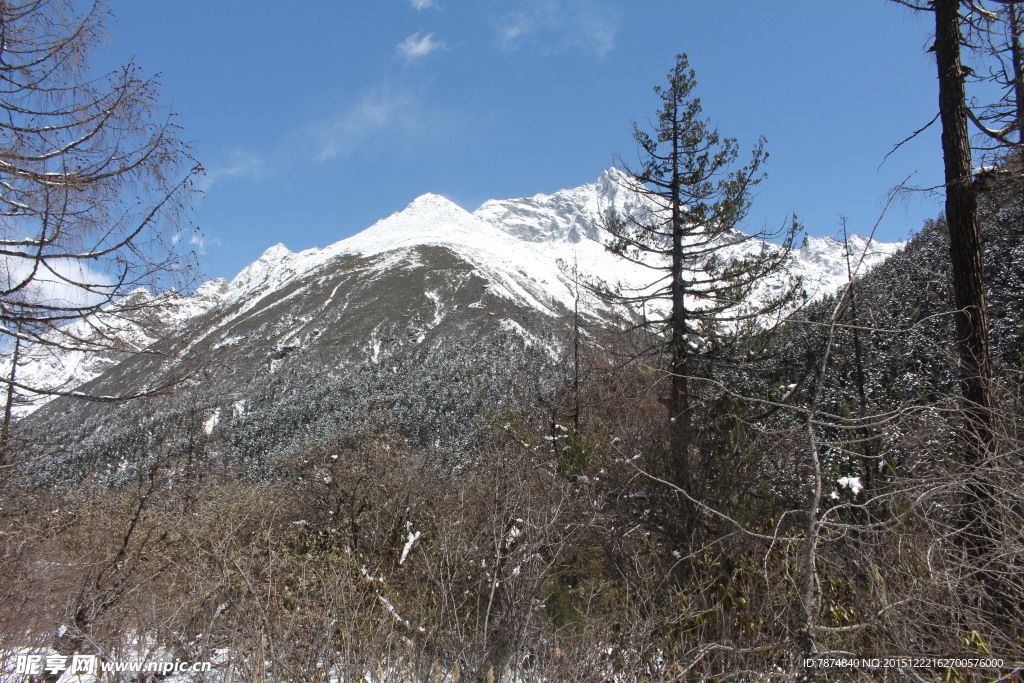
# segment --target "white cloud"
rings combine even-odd
[[[535,29],[537,23],[525,14],[514,14],[512,15],[506,15],[497,26],[499,44],[503,47],[509,49],[514,49],[518,40]]]
[[[0,263],[0,282],[7,291],[27,280],[29,284],[21,289],[18,296],[28,302],[63,307],[91,306],[103,302],[106,293],[117,283],[110,275],[94,268],[79,259],[46,259],[45,264],[33,272],[34,259],[5,256]]]
[[[575,38],[576,46],[587,49],[602,57],[614,49],[617,30],[614,19],[609,15],[596,8],[588,8],[580,13],[577,19],[578,34]]]
[[[434,40],[434,33],[429,33],[425,35],[421,35],[422,32],[418,32],[409,36],[397,46],[397,52],[410,62],[423,57],[435,51],[440,50],[447,49],[447,45],[442,41]]]
[[[211,165],[206,170],[205,176],[200,180],[200,189],[205,190],[222,181],[243,178],[258,179],[264,177],[267,172],[267,166],[263,158],[244,150],[235,149],[229,152],[223,162]]]
[[[515,9],[500,16],[494,23],[499,47],[508,50],[527,48],[556,53],[574,49],[592,53],[601,58],[615,48],[617,10],[608,3],[597,0],[519,0],[513,4]]]
[[[410,0],[410,4],[417,10],[421,11],[430,8],[434,8],[439,9],[439,7],[435,1],[436,0]]]
[[[317,127],[314,132],[318,148],[315,159],[321,162],[349,154],[370,136],[383,131],[409,131],[417,127],[418,107],[410,93],[385,89],[377,89],[365,95],[333,119]]]
[[[194,252],[200,255],[206,254],[206,245],[221,246],[222,243],[219,237],[208,237],[200,230],[196,228],[187,233],[179,231],[173,234],[171,238],[172,245],[177,245],[183,241],[192,247]]]
[[[222,240],[218,237],[209,237],[198,231],[194,231],[188,238],[188,244],[192,245],[193,249],[198,255],[206,255],[208,245],[216,247],[222,246]]]

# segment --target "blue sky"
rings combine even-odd
[[[208,173],[192,219],[203,235],[198,245],[208,277],[229,277],[278,241],[295,251],[338,241],[401,209],[421,193],[436,192],[472,211],[486,199],[532,195],[591,182],[618,157],[635,160],[630,126],[654,115],[659,104],[651,88],[662,83],[678,52],[686,52],[696,70],[705,113],[746,150],[763,133],[769,142],[768,178],[752,208],[749,227],[778,226],[794,211],[811,235],[837,235],[844,215],[852,232],[868,232],[877,219],[887,192],[913,171],[918,186],[938,185],[942,173],[937,129],[932,129],[879,165],[892,146],[933,118],[936,106],[934,65],[927,53],[928,21],[884,0],[850,2],[735,0],[726,4],[683,0],[308,0],[287,4],[250,0],[109,1],[114,16],[98,66],[134,58],[149,73],[161,72],[165,101],[171,104]],[[886,240],[903,239],[940,210],[941,197],[917,192],[891,208],[877,235]]]

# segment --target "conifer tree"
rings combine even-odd
[[[663,103],[649,131],[633,125],[639,160],[635,168],[625,164],[620,183],[647,199],[644,209],[625,214],[610,214],[606,224],[612,236],[609,248],[622,257],[650,268],[655,280],[643,290],[616,293],[613,298],[639,306],[644,314],[640,326],[655,332],[657,351],[663,358],[668,381],[669,445],[673,483],[686,493],[691,489],[691,451],[694,440],[694,377],[707,362],[734,362],[751,349],[741,343],[764,329],[761,325],[775,314],[777,320],[799,290],[793,283],[765,286],[765,278],[778,274],[788,257],[797,228],[795,220],[784,231],[744,233],[738,229],[748,214],[753,190],[764,178],[762,167],[767,158],[763,137],[753,146],[748,163],[738,167],[739,148],[735,138],[724,138],[704,115],[701,102],[694,94],[697,77],[682,53],[669,73],[667,85],[654,88]],[[682,530],[687,534],[692,526],[685,506]],[[782,237],[779,245],[764,240]]]

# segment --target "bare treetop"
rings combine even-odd
[[[158,82],[132,63],[99,75],[90,71],[87,56],[101,39],[107,10],[98,2],[79,13],[71,0],[27,0],[0,3],[0,333],[5,357],[14,354],[4,381],[13,389],[32,392],[33,388],[20,386],[15,376],[18,346],[26,342],[89,350],[104,345],[100,335],[87,339],[66,331],[67,324],[108,308],[137,287],[186,283],[194,270],[192,255],[179,250],[178,221],[191,195],[193,178],[199,170],[170,112],[159,104]]]

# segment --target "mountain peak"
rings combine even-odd
[[[266,249],[257,260],[260,261],[277,261],[287,256],[292,254],[291,250],[287,248],[284,244],[280,242]]]
[[[418,197],[402,210],[394,213],[359,233],[332,246],[330,250],[353,251],[366,254],[379,253],[393,249],[421,244],[463,242],[467,236],[477,234],[488,227],[468,212],[450,200],[438,194],[428,193]]]
[[[417,197],[409,204],[407,208],[420,207],[428,207],[445,208],[449,207],[462,208],[444,196],[434,193],[428,192]]]
[[[426,193],[416,198],[403,210],[394,214],[380,223],[400,217],[416,220],[437,221],[462,221],[471,214],[444,196],[433,193]]]
[[[598,186],[606,186],[610,184],[621,186],[630,180],[630,176],[623,170],[615,166],[613,166],[603,171],[597,182]]]

